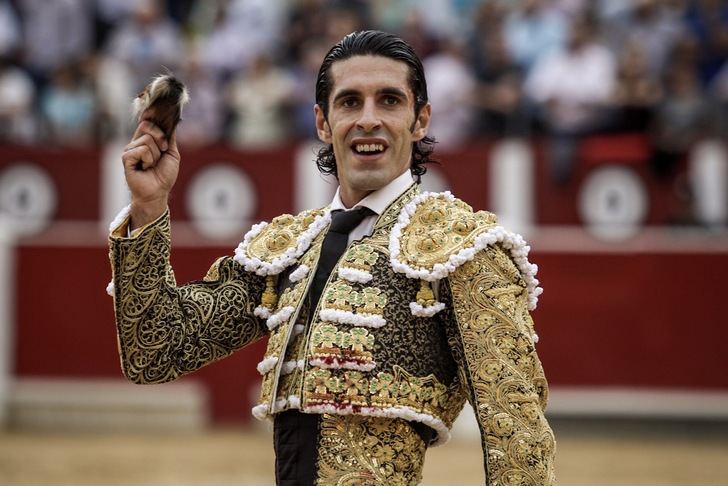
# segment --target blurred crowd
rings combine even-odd
[[[649,132],[654,148],[653,168],[664,173],[698,138],[725,135],[728,127],[728,2],[717,0],[211,0],[0,0],[0,142],[26,144],[89,145],[130,133],[130,101],[155,73],[170,69],[188,85],[192,99],[179,130],[186,145],[202,145],[223,142],[242,148],[264,148],[313,137],[313,92],[318,66],[329,47],[348,32],[371,27],[397,33],[414,46],[424,62],[434,114],[432,132],[444,149],[482,137],[523,137],[538,133],[549,137],[555,178],[568,178],[575,141],[586,135],[603,132],[638,131]]]

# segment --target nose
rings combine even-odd
[[[366,99],[360,112],[360,115],[357,121],[357,127],[362,130],[367,132],[371,132],[379,128],[381,124],[374,100]]]

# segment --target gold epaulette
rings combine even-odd
[[[451,257],[466,249],[475,247],[476,236],[496,226],[497,222],[494,214],[483,211],[473,212],[472,207],[447,193],[429,195],[414,205],[414,210],[410,216],[408,223],[401,228],[399,237],[400,261],[411,268],[424,270],[431,272],[449,263]]]
[[[308,248],[317,235],[327,226],[330,220],[329,212],[325,209],[302,211],[297,215],[284,214],[275,218],[269,223],[264,222],[253,226],[235,251],[235,261],[241,264],[248,270],[264,276],[277,275],[289,266],[295,263],[298,259]]]
[[[520,235],[508,231],[498,224],[494,214],[484,211],[474,212],[471,207],[448,192],[438,193],[421,193],[403,208],[390,236],[390,262],[394,272],[403,273],[408,277],[421,280],[422,288],[415,303],[411,304],[413,315],[431,315],[441,310],[442,305],[435,301],[429,283],[445,278],[462,265],[473,259],[476,253],[490,246],[498,244],[508,251],[526,283],[529,295],[529,310],[535,309],[541,289],[536,278],[537,266],[528,262],[527,258],[530,248]]]

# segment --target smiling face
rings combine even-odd
[[[350,208],[370,193],[383,187],[410,168],[413,143],[422,139],[426,136],[431,109],[429,104],[425,105],[415,119],[414,107],[415,99],[408,82],[410,70],[405,63],[381,56],[354,56],[334,63],[330,66],[330,78],[333,86],[330,92],[328,114],[324,113],[320,106],[315,106],[317,133],[322,142],[333,145],[342,202]]]

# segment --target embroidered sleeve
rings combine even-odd
[[[450,334],[451,347],[459,365],[462,382],[467,384],[470,401],[475,411],[481,433],[487,484],[514,484],[539,486],[555,484],[554,467],[555,439],[544,415],[547,397],[547,385],[541,365],[534,346],[533,322],[528,311],[529,303],[528,286],[517,266],[502,245],[497,244],[477,252],[471,260],[461,266],[444,281],[443,290],[451,295],[456,323]]]
[[[120,356],[123,373],[130,381],[141,384],[166,382],[198,369],[233,352],[263,336],[266,331],[260,320],[252,314],[264,288],[264,278],[247,272],[230,257],[224,257],[215,262],[203,280],[177,287],[169,261],[170,245],[170,217],[166,214],[133,238],[125,238],[113,232],[110,238],[110,256],[113,273],[113,281],[110,287],[114,302]]]

